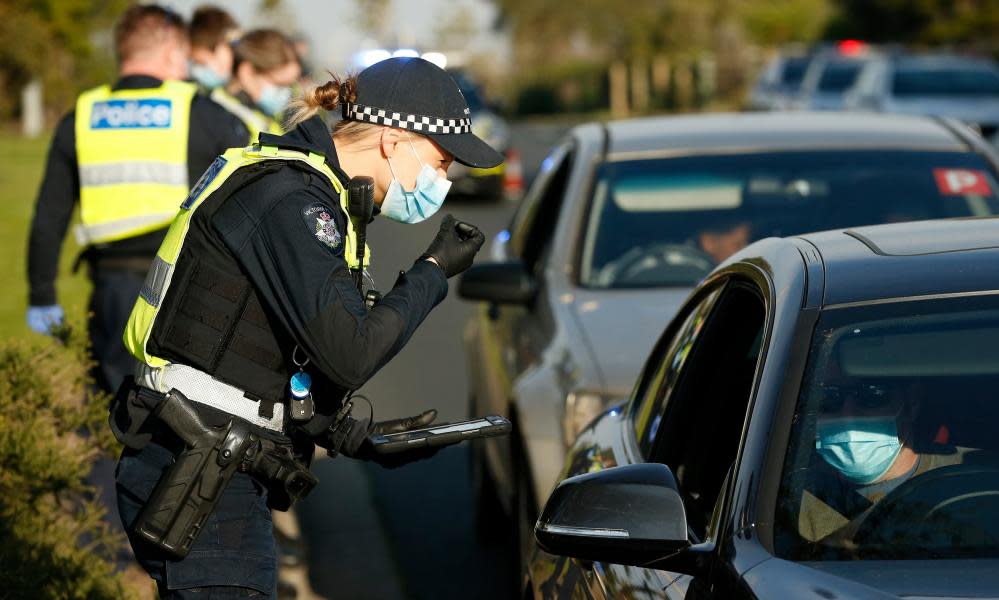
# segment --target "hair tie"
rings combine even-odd
[[[341,82],[339,85],[339,90],[338,103],[342,104],[346,104],[348,101],[346,96],[347,94],[347,86],[346,82]]]

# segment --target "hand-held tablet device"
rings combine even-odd
[[[504,417],[492,415],[484,417],[455,423],[444,423],[425,428],[390,434],[370,436],[370,439],[376,452],[380,454],[389,454],[417,448],[451,445],[469,439],[507,435],[512,429],[511,423]]]

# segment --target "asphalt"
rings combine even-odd
[[[392,470],[343,458],[317,460],[312,467],[321,484],[297,509],[308,556],[309,580],[315,593],[325,599],[514,598],[509,562],[509,539],[502,536],[489,537],[479,534],[469,478],[469,451],[468,442],[442,451],[431,459]],[[371,398],[377,420],[416,414],[428,408],[437,408],[440,422],[468,418],[466,367],[460,334],[474,306],[459,299],[453,284],[448,296],[428,318],[400,354],[358,392]],[[449,199],[439,215],[419,225],[401,225],[377,219],[369,228],[368,237],[374,260],[372,272],[378,289],[389,290],[399,269],[405,269],[423,252],[436,233],[441,217],[450,211],[456,218],[475,224],[491,239],[509,223],[517,201],[486,202],[475,198]],[[565,132],[565,126],[520,124],[513,126],[513,145],[521,152],[525,177],[529,182],[550,147]],[[359,401],[357,410],[364,414],[367,405]]]

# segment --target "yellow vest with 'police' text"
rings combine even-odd
[[[80,185],[81,224],[77,228],[77,240],[83,245],[111,242],[160,229],[170,223],[189,188],[187,161],[191,102],[196,90],[195,84],[177,81],[167,81],[157,88],[112,91],[107,85],[84,92],[77,100],[75,118],[76,147]]]
[[[344,247],[344,257],[351,270],[362,270],[370,266],[370,250],[365,244],[364,265],[360,264],[357,257],[357,236],[354,218],[350,218],[347,190],[326,163],[323,155],[256,144],[243,148],[233,148],[217,158],[197,183],[180,207],[153,262],[134,306],[123,335],[125,345],[132,355],[153,369],[168,366],[169,361],[150,355],[146,348],[161,305],[169,289],[173,273],[185,241],[193,215],[200,205],[240,169],[267,160],[300,161],[328,178],[339,198],[339,202],[344,214],[348,215]]]

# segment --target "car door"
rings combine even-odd
[[[548,312],[535,310],[542,305],[541,290],[538,301],[528,306],[508,304],[502,306],[495,304],[483,307],[478,318],[480,367],[472,372],[474,414],[497,414],[509,416],[510,401],[514,394],[513,384],[524,371],[539,360],[552,331]],[[556,148],[545,161],[542,170],[517,212],[511,225],[508,258],[520,260],[534,277],[540,278],[561,207],[572,165],[572,143],[566,142]],[[510,458],[512,454],[509,435],[490,439],[484,445],[489,469],[500,489],[513,490],[515,478]]]
[[[734,470],[761,361],[766,328],[765,293],[750,281],[734,278],[702,293],[672,340],[665,347],[659,367],[647,370],[647,389],[638,388],[629,426],[638,460],[661,462],[672,469],[683,496],[691,540],[694,544],[716,540],[721,536],[728,496],[726,488]],[[595,598],[725,598],[736,590],[725,569],[716,565],[710,577],[697,579],[683,574],[620,565],[594,563],[589,575],[580,579],[588,595]]]

